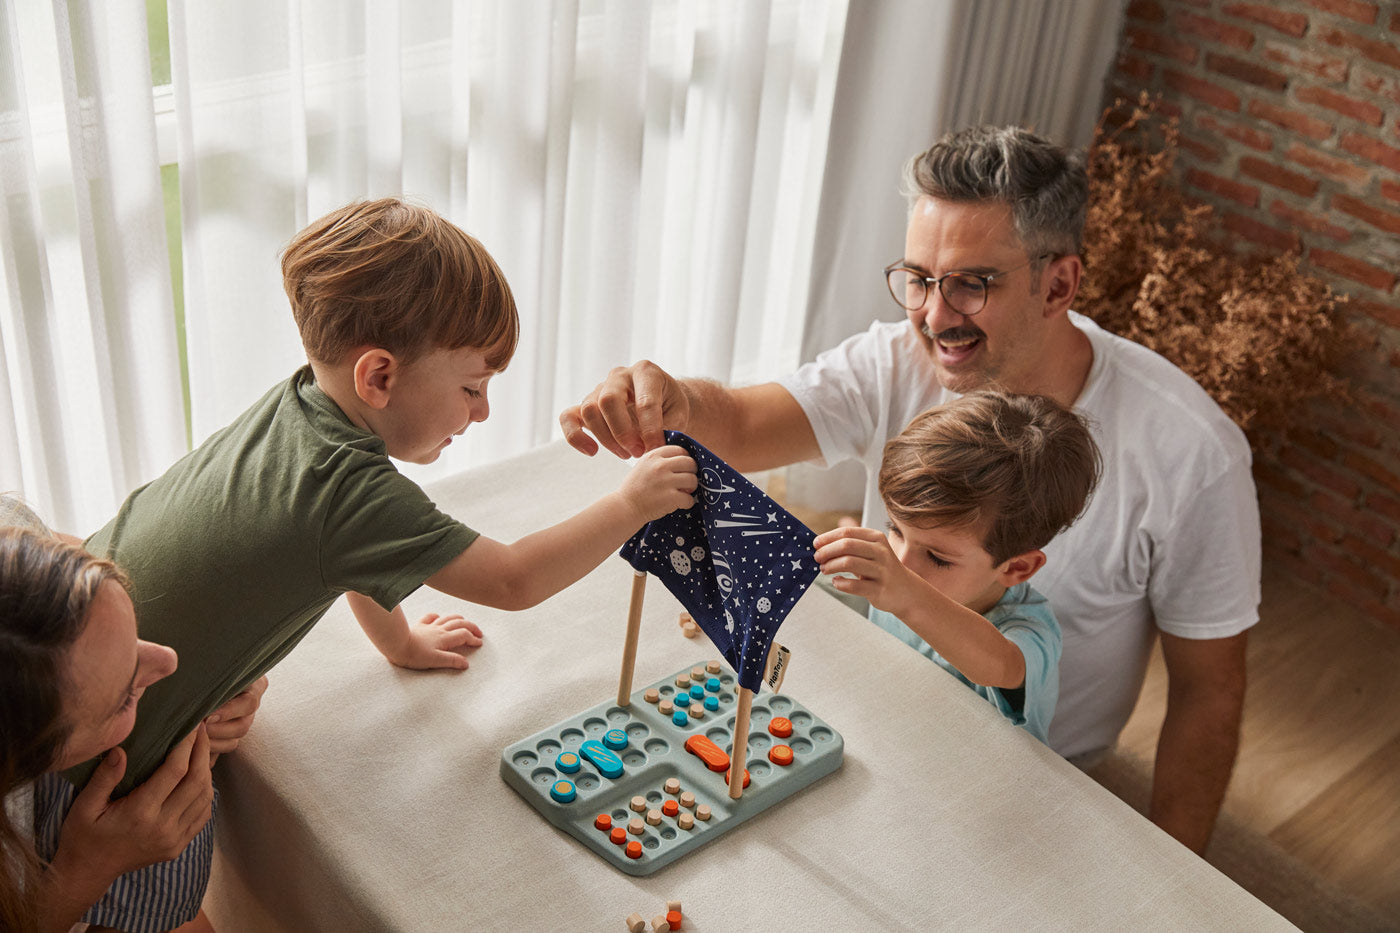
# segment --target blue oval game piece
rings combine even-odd
[[[621,750],[626,748],[628,744],[628,737],[625,731],[621,729],[610,729],[604,735],[602,741],[607,748],[614,750]]]
[[[555,766],[559,771],[567,774],[571,774],[580,770],[581,763],[577,754],[570,752],[563,752],[556,759]]]
[[[675,725],[685,727],[688,723],[688,716],[686,712],[678,709],[673,713],[672,720]]]
[[[550,790],[550,796],[556,801],[562,803],[571,803],[577,796],[575,785],[570,781],[562,779],[554,782]]]
[[[704,698],[703,704],[706,710],[715,711],[719,709],[719,700],[717,696],[709,695]]]
[[[623,763],[619,757],[596,740],[588,740],[581,744],[579,751],[581,755],[597,768],[601,775],[608,778],[616,778],[623,774]]]
[[[705,690],[711,693],[718,693],[721,688],[721,680],[717,677],[710,677],[705,684]]]
[[[690,695],[692,698],[699,699],[703,697],[705,693],[705,690],[703,686],[699,684],[695,684],[690,689]]]

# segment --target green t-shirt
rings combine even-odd
[[[150,687],[139,701],[135,729],[123,744],[130,761],[118,795],[144,780],[163,760],[169,748],[211,712],[270,669],[296,645],[344,591],[358,591],[389,610],[469,546],[478,534],[437,509],[418,485],[394,468],[379,437],[354,425],[316,385],[309,367],[304,367],[157,479],[131,493],[114,519],[85,542],[94,553],[112,558],[129,576],[141,638],[175,648],[179,659],[177,672]],[[78,784],[86,780],[95,761],[69,774]]]

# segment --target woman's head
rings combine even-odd
[[[7,675],[0,679],[0,718],[5,726],[0,744],[0,770],[4,771],[2,790],[47,771],[75,765],[120,743],[133,727],[136,701],[146,687],[175,670],[176,657],[171,649],[138,640],[134,611],[122,574],[112,563],[92,556],[81,548],[33,531],[11,528],[0,530],[0,663]]]

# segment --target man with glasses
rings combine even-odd
[[[1154,640],[1160,638],[1169,679],[1167,710],[1158,744],[1149,816],[1181,842],[1200,853],[1209,839],[1237,750],[1245,680],[1245,633],[1258,620],[1260,536],[1249,449],[1242,433],[1192,379],[1152,351],[1102,330],[1070,309],[1083,272],[1080,250],[1088,190],[1082,157],[1018,128],[978,127],[949,134],[905,166],[910,209],[904,255],[885,269],[886,283],[908,319],[897,323],[878,322],[778,382],[732,389],[707,380],[675,379],[647,361],[616,370],[579,404],[559,416],[568,442],[588,455],[602,446],[625,458],[661,444],[662,427],[686,431],[743,471],[763,470],[801,461],[861,460],[868,478],[862,523],[880,529],[887,519],[875,484],[884,443],[923,410],[982,386],[1048,396],[1088,417],[1105,460],[1102,480],[1080,520],[1046,547],[1048,562],[1038,579],[1064,630],[1060,701],[1049,733],[1052,748],[1084,766],[1111,749],[1136,702]]]

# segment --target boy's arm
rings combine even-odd
[[[647,453],[636,463],[617,492],[610,493],[572,517],[507,545],[482,536],[427,581],[427,585],[456,597],[496,608],[511,610],[530,608],[582,578],[614,552],[646,522],[694,504],[692,494],[697,486],[695,462],[680,447],[666,446]]]
[[[840,591],[865,597],[877,608],[893,614],[928,643],[969,680],[981,685],[1006,689],[1020,688],[1026,680],[1026,663],[1021,650],[981,614],[959,604],[900,563],[883,533],[865,528],[839,528],[816,537],[816,560],[824,574],[851,573],[853,577],[835,577],[831,583]]]
[[[370,598],[355,592],[346,592],[347,601],[358,622],[377,649],[394,665],[417,670],[444,668],[463,669],[468,667],[467,659],[458,651],[464,647],[478,647],[482,642],[482,633],[479,627],[459,615],[427,614],[414,625],[409,623],[400,605],[388,612]]]

